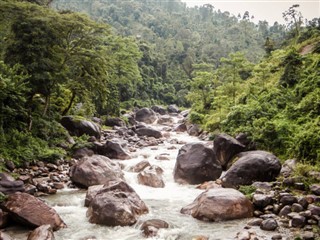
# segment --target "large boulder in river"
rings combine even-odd
[[[126,160],[131,158],[128,152],[124,150],[120,144],[116,142],[107,140],[105,144],[101,144],[96,142],[95,145],[96,151],[99,155],[103,155],[112,159],[115,159]]]
[[[159,167],[154,165],[144,169],[144,170],[137,175],[138,180],[139,184],[140,184],[156,188],[163,188],[165,185],[164,180],[163,182],[162,176],[163,170]]]
[[[126,125],[125,121],[122,119],[118,117],[107,117],[107,119],[105,121],[105,125],[108,126],[112,127],[116,126],[121,127],[125,127]]]
[[[135,130],[135,132],[136,132],[138,136],[145,136],[149,137],[160,138],[164,136],[162,134],[161,131],[159,131],[150,127],[140,127]]]
[[[118,163],[112,161],[108,158],[104,156],[98,155],[94,155],[92,156],[87,156],[82,159],[77,163],[71,167],[70,172],[70,177],[72,181],[76,184],[86,188],[93,185],[105,184],[111,181],[117,181],[123,179],[123,173]]]
[[[78,118],[80,117],[68,116],[64,116],[60,121],[63,127],[65,127],[71,135],[76,136],[80,136],[85,134],[96,137],[98,139],[100,139],[101,135],[101,129],[99,125],[91,121],[90,121],[83,119]]]
[[[159,115],[163,115],[167,114],[166,108],[165,110],[163,107],[159,106],[152,106],[151,109],[155,112],[161,114]]]
[[[160,219],[151,219],[144,222],[143,223],[140,228],[143,232],[144,236],[149,238],[152,237],[156,236],[159,230],[159,229],[164,228],[169,228],[169,224],[166,222]]]
[[[138,217],[143,214],[148,213],[148,209],[146,205],[140,198],[137,194],[127,183],[121,181],[109,186],[105,186],[100,190],[97,193],[91,202],[90,202],[87,214],[90,223],[93,223],[110,226],[130,226],[137,222]]]
[[[157,122],[158,124],[165,125],[169,125],[169,126],[173,124],[174,122],[174,120],[171,116],[167,115],[162,115],[164,116],[160,116]]]
[[[224,134],[218,134],[214,139],[214,147],[213,149],[217,159],[220,163],[224,171],[225,169],[226,171],[229,162],[235,155],[245,150],[245,146],[243,145],[238,141],[234,138],[228,135],[223,133]]]
[[[190,143],[183,146],[179,151],[174,169],[174,178],[176,182],[181,183],[198,184],[202,183],[206,181],[215,180],[220,177],[222,171],[221,167],[219,163],[216,159],[214,155],[213,150],[200,143]]]
[[[238,219],[252,217],[253,215],[253,206],[249,199],[245,197],[242,193],[234,189],[226,188],[218,188],[214,189],[210,189],[200,194],[194,201],[194,202],[185,207],[181,209],[181,213],[191,215],[195,218],[200,220],[211,221],[220,221]]]
[[[238,159],[230,168],[225,174],[222,180],[222,185],[225,187],[231,187],[235,188],[241,185],[250,185],[254,182],[260,181],[261,182],[266,182],[273,181],[279,175],[281,168],[281,164],[278,158],[274,155],[268,152],[262,151],[250,151],[238,154]]]
[[[181,112],[178,107],[174,104],[170,105],[167,107],[168,112],[171,113],[180,113]]]
[[[4,210],[8,212],[10,217],[17,222],[22,224],[23,226],[27,226],[35,228],[44,225],[50,225],[54,231],[58,230],[61,228],[66,227],[66,225],[54,209],[45,204],[44,202],[29,194],[25,193],[15,193],[10,195],[6,201],[2,206]]]
[[[15,180],[14,178],[9,175],[5,173],[0,173],[0,192],[2,192],[4,194],[11,194],[17,192],[24,192],[25,190],[24,186],[24,182],[19,180]]]
[[[135,120],[141,122],[148,123],[146,124],[151,124],[157,120],[157,118],[156,113],[151,109],[147,108],[143,108],[139,110],[135,113]]]

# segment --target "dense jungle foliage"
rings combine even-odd
[[[213,134],[222,131],[234,135],[244,131],[258,148],[271,151],[284,159],[294,157],[306,162],[319,165],[320,151],[320,69],[320,19],[314,19],[303,26],[301,21],[294,21],[295,14],[287,12],[288,26],[275,23],[270,27],[264,20],[254,24],[248,11],[237,17],[216,9],[210,4],[195,8],[189,8],[179,1],[156,1],[134,0],[129,1],[99,0],[88,1],[84,0],[0,0],[0,158],[20,164],[26,161],[39,160],[49,161],[65,156],[71,138],[58,122],[63,115],[75,115],[86,117],[110,115],[118,116],[121,110],[157,104],[177,104],[182,107],[192,107],[190,121],[197,123]],[[293,13],[298,13],[298,7],[293,7]]]

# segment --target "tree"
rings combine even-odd
[[[296,5],[292,5],[287,11],[283,12],[283,17],[287,23],[287,26],[290,28],[294,28],[296,38],[297,37],[300,35],[300,28],[303,21],[302,20],[303,18],[301,12],[296,9],[299,8],[300,5],[298,4],[294,4]]]

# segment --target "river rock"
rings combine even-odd
[[[8,223],[8,213],[3,211],[0,209],[0,229],[2,229],[6,227]]]
[[[164,188],[165,186],[165,184],[162,178],[162,176],[163,170],[159,167],[154,165],[144,169],[144,170],[137,175],[138,181],[138,183],[144,185],[156,188]]]
[[[184,123],[177,125],[174,129],[175,132],[186,132],[187,131],[187,127],[185,123]]]
[[[145,136],[150,137],[159,138],[163,137],[162,133],[159,131],[150,127],[141,127],[136,129],[136,132],[138,136]]]
[[[320,184],[313,184],[312,186],[311,184],[310,190],[312,193],[318,196],[320,196]]]
[[[159,115],[163,115],[167,114],[167,113],[166,109],[160,106],[152,106],[151,109],[155,112],[161,114]]]
[[[42,225],[31,232],[28,236],[27,240],[53,240],[55,239],[54,234],[50,225]]]
[[[4,173],[0,173],[0,192],[2,192],[4,194],[11,194],[17,192],[24,192],[25,190],[24,186],[24,182],[20,180],[16,180],[8,174]]]
[[[166,222],[162,220],[158,219],[152,219],[145,221],[141,226],[140,228],[143,232],[144,236],[150,238],[148,237],[152,237],[156,236],[159,230],[159,229],[164,228],[168,228],[169,226],[170,225]]]
[[[64,116],[60,121],[63,127],[65,127],[71,135],[76,136],[80,136],[85,134],[96,137],[98,139],[100,139],[101,135],[101,130],[100,126],[93,122],[86,120],[82,119],[78,119],[72,116]]]
[[[157,118],[156,113],[151,109],[147,108],[143,108],[139,110],[135,113],[135,120],[141,122],[148,123],[146,124],[151,124],[157,120]]]
[[[71,167],[70,172],[70,177],[73,183],[87,188],[88,186],[96,185],[105,184],[109,182],[123,179],[123,173],[118,163],[112,161],[108,158],[104,156],[98,155],[94,155],[89,157],[85,157],[76,164]]]
[[[252,198],[252,201],[256,208],[261,209],[262,209],[268,205],[272,203],[273,199],[272,196],[263,194],[254,194]]]
[[[278,224],[276,220],[272,218],[267,219],[263,220],[260,226],[261,229],[263,230],[270,231],[274,231],[278,226]]]
[[[126,123],[121,118],[117,117],[107,117],[106,122],[105,120],[105,125],[108,126],[112,127],[116,126],[121,127],[125,127],[126,125]]]
[[[187,131],[190,136],[199,136],[201,134],[202,130],[201,130],[199,125],[197,124],[192,124],[188,126],[187,127]]]
[[[161,116],[158,120],[157,123],[163,125],[172,125],[174,123],[174,119],[170,116],[166,115]]]
[[[191,215],[195,218],[200,220],[215,221],[220,221],[253,217],[253,206],[249,199],[245,197],[242,193],[234,189],[228,188],[217,188],[215,189],[210,189],[202,193],[195,199],[193,203],[181,209],[181,213]]]
[[[144,202],[140,198],[137,194],[126,182],[120,181],[110,186],[104,187],[100,190],[98,192],[91,202],[88,209],[87,214],[90,223],[93,223],[110,226],[130,226],[136,223],[138,216],[142,214],[148,213],[148,209]]]
[[[222,170],[220,165],[216,159],[214,155],[213,150],[200,143],[190,143],[183,146],[179,151],[174,169],[174,178],[176,182],[184,184],[198,184],[202,183],[206,181],[215,180],[221,176]]]
[[[171,113],[180,113],[180,111],[178,107],[174,104],[170,105],[167,107],[168,112]]]
[[[98,143],[95,143],[96,150],[97,154],[106,156],[107,157],[113,159],[127,160],[131,158],[130,154],[122,148],[122,147],[119,143],[112,141],[107,140],[105,144],[102,145]]]
[[[29,194],[25,193],[15,193],[11,195],[10,194],[7,200],[3,205],[4,210],[8,212],[10,217],[24,226],[37,227],[48,224],[51,226],[54,231],[58,230],[62,228],[66,227],[66,225],[54,209],[45,204],[44,202]]]
[[[143,160],[145,161],[142,161],[131,167],[130,170],[132,172],[139,172],[143,171],[146,167],[152,166],[151,165],[147,160]]]
[[[84,206],[87,207],[88,207],[94,198],[97,194],[103,187],[105,185],[95,185],[88,187],[88,188],[85,199]]]
[[[235,155],[245,150],[245,146],[240,143],[239,141],[232,137],[224,133],[221,134],[219,134],[214,138],[213,149],[217,159],[220,163],[222,167],[223,170],[226,170],[229,163]]]
[[[225,174],[222,180],[222,185],[225,187],[237,187],[241,185],[250,185],[256,181],[269,182],[274,180],[279,174],[281,167],[279,159],[271,153],[263,151],[251,151],[238,154],[239,158],[230,168]]]

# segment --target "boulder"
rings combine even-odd
[[[144,136],[158,138],[164,137],[163,136],[161,132],[150,127],[140,127],[135,130],[138,136]]]
[[[98,155],[94,155],[92,156],[85,157],[77,163],[71,167],[70,172],[70,177],[72,182],[83,187],[88,187],[94,185],[105,184],[109,182],[123,179],[123,173],[118,163],[112,161],[108,158],[104,156]]]
[[[78,119],[72,116],[64,116],[60,121],[63,127],[65,127],[71,135],[76,136],[80,136],[85,134],[96,137],[98,139],[100,139],[101,135],[101,130],[100,126],[93,122],[83,119]]]
[[[3,211],[0,209],[0,229],[2,229],[6,227],[8,223],[9,218],[8,217],[8,213]]]
[[[181,112],[178,107],[174,104],[170,105],[167,107],[168,112],[171,113],[180,113]]]
[[[187,126],[187,131],[190,136],[199,136],[202,132],[202,130],[201,130],[199,125],[195,124],[194,124]]]
[[[28,236],[27,240],[53,240],[55,239],[54,236],[52,229],[53,228],[49,225],[42,225],[31,232]]]
[[[128,152],[124,150],[120,144],[116,142],[107,140],[105,144],[101,145],[103,144],[96,143],[95,145],[96,151],[99,155],[103,155],[109,158],[114,159],[126,160],[131,158]]]
[[[179,151],[174,169],[174,178],[176,182],[181,183],[194,184],[198,184],[202,183],[206,181],[215,180],[221,176],[222,170],[220,165],[216,159],[214,155],[213,150],[200,143],[190,143],[183,146]]]
[[[312,193],[318,196],[320,196],[320,184],[314,184],[312,185],[311,185],[310,189]]]
[[[167,113],[166,109],[160,106],[152,106],[151,109],[155,112],[161,114],[159,115],[163,115],[167,114]]]
[[[62,228],[66,227],[66,225],[54,209],[45,204],[44,202],[29,194],[25,193],[14,193],[8,197],[7,201],[3,205],[3,209],[9,213],[10,218],[23,225],[24,226],[29,226],[34,228],[38,227],[42,225],[50,225],[54,231],[58,230]]]
[[[217,159],[220,163],[222,167],[223,170],[226,170],[229,163],[235,155],[243,151],[244,151],[245,147],[244,145],[234,138],[228,135],[223,133],[224,134],[219,134],[214,138],[213,145],[214,154],[215,154]]]
[[[187,131],[187,127],[185,123],[181,123],[183,124],[180,124],[174,128],[174,131],[179,132],[186,132]]]
[[[94,198],[97,194],[103,187],[105,185],[95,185],[88,187],[88,188],[85,199],[84,206],[87,207],[88,207]]]
[[[12,236],[10,236],[4,232],[0,231],[0,239],[3,240],[12,240],[14,239],[10,237]]]
[[[82,158],[86,156],[91,156],[95,153],[94,152],[93,150],[86,147],[82,147],[84,148],[75,149],[73,152],[72,157],[78,159]]]
[[[144,160],[145,161],[142,161],[131,167],[130,170],[132,172],[139,172],[143,171],[146,167],[152,166],[151,165],[148,161]]]
[[[113,185],[104,187],[97,193],[91,202],[88,209],[87,214],[90,223],[93,223],[110,226],[130,226],[136,223],[138,217],[143,214],[148,213],[148,209],[144,202],[140,198],[137,194],[127,183],[121,181],[113,184]]]
[[[151,124],[157,120],[157,118],[156,113],[151,109],[147,108],[143,108],[139,110],[135,113],[135,120],[141,122],[148,123],[146,124]]]
[[[24,192],[25,190],[24,186],[24,182],[20,180],[16,180],[12,177],[9,175],[5,173],[0,173],[0,192],[7,195],[7,194],[11,194],[17,192]]]
[[[106,122],[105,120],[105,125],[108,126],[112,127],[116,126],[121,127],[125,127],[126,125],[125,121],[118,117],[107,117]]]
[[[250,185],[256,181],[269,182],[274,180],[280,174],[281,164],[278,158],[272,154],[268,152],[262,151],[250,151],[238,154],[239,159],[235,162],[225,174],[222,180],[222,185],[225,187],[231,187],[235,188],[241,185]]]
[[[163,170],[159,167],[154,165],[144,169],[144,170],[137,175],[138,181],[138,183],[144,185],[156,188],[163,188],[165,185],[164,180],[163,182],[162,176]]]
[[[160,117],[157,121],[158,124],[165,125],[172,125],[174,123],[174,119],[170,116],[166,115],[164,115]]]
[[[276,220],[271,218],[269,219],[267,219],[263,220],[260,226],[261,229],[264,230],[268,231],[272,231],[276,230],[276,229],[278,226],[278,224]]]
[[[226,188],[216,188],[207,190],[199,195],[191,204],[181,209],[181,213],[191,215],[195,218],[200,220],[213,221],[219,221],[230,220],[235,219],[248,218],[253,216],[253,206],[249,199],[245,197],[242,193],[234,189]]]
[[[140,229],[142,230],[145,237],[153,237],[157,235],[159,229],[164,228],[168,228],[169,226],[170,225],[166,222],[162,220],[158,219],[151,219],[146,221],[141,225]]]

